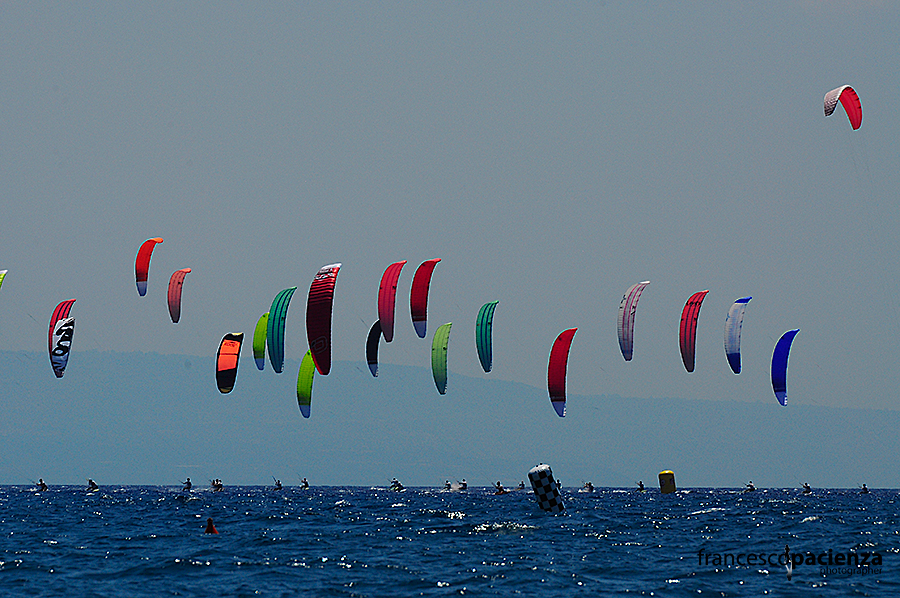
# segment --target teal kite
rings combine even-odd
[[[281,373],[283,369],[284,355],[284,342],[285,322],[291,298],[297,287],[292,287],[282,291],[275,297],[270,310],[267,325],[267,347],[271,364],[276,373]]]
[[[483,305],[479,311],[476,322],[475,333],[475,341],[478,354],[481,365],[485,373],[491,372],[492,366],[492,320],[498,301],[493,301]]]

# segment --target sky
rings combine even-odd
[[[571,394],[757,402],[776,408],[769,371],[773,347],[783,331],[799,327],[790,360],[787,405],[897,409],[898,247],[897,91],[900,5],[888,2],[637,3],[608,1],[587,3],[47,3],[0,4],[0,174],[4,206],[0,220],[0,269],[10,270],[0,290],[0,351],[44,351],[49,316],[58,302],[76,297],[72,364],[80,350],[211,356],[227,331],[249,334],[280,289],[298,286],[287,320],[286,356],[296,362],[306,351],[304,312],[307,289],[318,267],[341,261],[333,312],[333,356],[336,361],[362,361],[368,329],[376,319],[379,281],[388,264],[407,259],[398,288],[395,339],[379,351],[383,364],[428,366],[431,334],[443,322],[453,322],[448,357],[451,376],[482,376],[473,341],[475,316],[483,303],[496,300],[492,378],[545,389],[549,348],[562,329],[578,327],[569,358],[568,387]],[[414,335],[407,296],[418,263],[441,257],[431,282],[427,341]],[[696,372],[686,373],[677,346],[681,311],[689,295],[709,288],[698,322]],[[650,280],[637,308],[633,362],[624,362],[615,336],[619,301],[631,283]],[[731,373],[723,352],[724,315],[735,298],[752,295],[743,324],[741,375]],[[828,119],[822,113],[823,94],[843,84],[853,85],[863,102],[863,126],[853,132],[841,107]],[[134,286],[134,256],[145,238],[164,237],[153,256],[147,296],[139,297]],[[181,322],[170,323],[165,296],[170,273],[189,266],[193,271],[185,278]],[[331,376],[317,379],[317,388],[341,384]],[[6,384],[1,401],[22,399]],[[250,351],[243,351],[243,373],[253,369]],[[454,403],[435,403],[436,414]]]

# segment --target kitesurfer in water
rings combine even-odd
[[[810,485],[807,483],[803,483],[803,493],[806,494],[811,493],[812,491]]]
[[[399,491],[404,490],[404,486],[396,479],[398,478],[392,478],[390,489],[394,491]]]
[[[507,492],[502,486],[501,482],[497,481],[494,486],[495,486],[495,494],[504,494]]]
[[[47,491],[48,487],[46,483],[44,482],[42,478],[39,478],[38,484],[39,490],[40,491]]]
[[[524,481],[520,481],[519,486],[518,484],[518,489],[520,490],[524,490],[525,488],[525,486]]]
[[[223,484],[221,480],[217,478],[212,481],[212,485],[213,491],[222,491],[224,488]]]
[[[458,482],[459,484],[459,489],[462,490],[466,490],[467,488],[467,483],[465,478],[462,479],[462,480]]]
[[[638,484],[638,490],[639,492],[643,492],[645,489],[644,485],[642,481],[639,481]]]
[[[745,483],[746,489],[746,491],[755,491],[756,489],[751,479],[746,485]]]
[[[88,490],[91,491],[95,491],[99,489],[99,487],[94,480],[90,479],[88,479]]]
[[[300,488],[303,489],[308,489],[309,487],[309,485],[307,480],[304,476],[301,481],[301,485]]]
[[[210,534],[217,534],[219,533],[213,523],[213,519],[211,517],[207,519],[207,523],[204,534],[205,533]]]
[[[274,489],[277,491],[284,489],[280,480],[276,479],[275,481],[275,485]]]
[[[452,487],[451,482],[450,484],[449,480],[446,480],[444,485],[444,489],[446,490],[450,490]]]
[[[594,491],[594,487],[592,483],[592,482],[589,481],[584,484],[583,489],[588,492],[592,492]]]
[[[784,562],[786,569],[788,582],[792,579],[793,565],[788,543],[785,546],[784,558],[785,562]]]
[[[191,491],[192,487],[192,483],[190,477],[188,477],[184,483],[183,481],[183,491],[187,492]]]
[[[868,489],[866,484],[864,483],[863,485],[862,483],[861,494],[867,494],[869,493],[869,489]]]

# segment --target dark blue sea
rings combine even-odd
[[[336,487],[291,488],[227,487],[221,492],[154,486],[103,487],[93,494],[80,487],[53,487],[42,494],[23,486],[2,486],[0,494],[0,596],[448,596],[453,595],[558,597],[577,595],[694,596],[892,596],[900,595],[898,491],[818,490],[807,496],[796,490],[756,490],[690,489],[667,495],[619,489],[596,489],[593,493],[564,490],[566,514],[554,516],[540,511],[530,489],[497,496],[488,488],[457,492],[419,488],[394,493],[382,488]],[[789,581],[784,561],[785,544],[798,562]],[[208,516],[214,519],[219,535],[203,533]]]

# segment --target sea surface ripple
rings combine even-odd
[[[673,495],[608,488],[588,492],[564,491],[566,514],[554,516],[540,511],[530,489],[497,496],[487,487],[458,492],[419,488],[394,493],[384,488],[336,487],[293,488],[226,487],[224,491],[181,492],[180,487],[145,486],[105,487],[94,493],[75,487],[54,487],[44,493],[25,486],[0,486],[0,595],[59,596],[447,596],[452,595],[561,597],[575,595],[698,596],[808,595],[831,596],[900,595],[898,491],[818,490],[806,496],[795,490],[759,490],[687,489]],[[798,564],[788,580],[786,567],[776,562],[787,546],[803,559],[856,552],[880,555],[881,565],[867,568]],[[204,534],[206,518],[212,517],[220,534]],[[749,553],[769,562],[746,563]],[[721,560],[743,554],[741,564]]]

